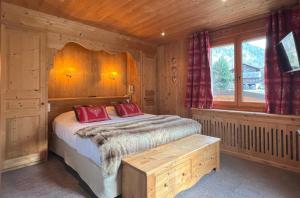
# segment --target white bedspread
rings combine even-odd
[[[54,133],[71,147],[75,149],[77,152],[91,160],[95,163],[100,166],[101,162],[101,154],[100,154],[96,144],[92,142],[90,138],[83,138],[74,133],[80,129],[89,126],[122,122],[133,120],[150,117],[155,116],[150,114],[146,114],[138,116],[123,118],[115,116],[111,116],[111,120],[89,123],[79,123],[76,119],[74,111],[70,111],[60,115],[55,118],[53,125]]]

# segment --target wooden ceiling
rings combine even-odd
[[[4,1],[25,7],[61,17],[82,22],[91,25],[137,37],[150,41],[160,43],[182,36],[193,31],[205,29],[214,29],[234,22],[248,20],[254,17],[266,14],[270,11],[278,8],[297,4],[298,0],[4,0]],[[166,33],[166,37],[161,37],[160,33],[163,31]]]

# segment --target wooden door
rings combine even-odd
[[[46,105],[46,77],[45,54],[45,44],[46,38],[44,33],[39,32],[28,29],[3,26],[2,39],[3,65],[2,76],[3,88],[2,92],[4,96],[3,99],[4,107],[3,109],[4,113],[2,118],[5,132],[5,141],[4,164],[3,168],[6,170],[33,164],[46,159],[47,158]]]
[[[143,112],[152,114],[156,114],[157,112],[157,102],[156,100],[157,94],[156,81],[157,83],[156,73],[157,75],[156,57],[146,56],[148,55],[143,55],[142,62],[142,106]]]

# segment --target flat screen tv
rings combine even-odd
[[[276,46],[280,61],[280,66],[282,71],[285,72],[291,72],[298,71],[300,70],[299,57],[299,52],[297,46],[297,44],[294,33],[292,32],[291,32],[285,36],[278,44],[277,46]]]

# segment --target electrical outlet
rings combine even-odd
[[[134,85],[128,85],[128,92],[129,94],[133,94],[134,92]]]

